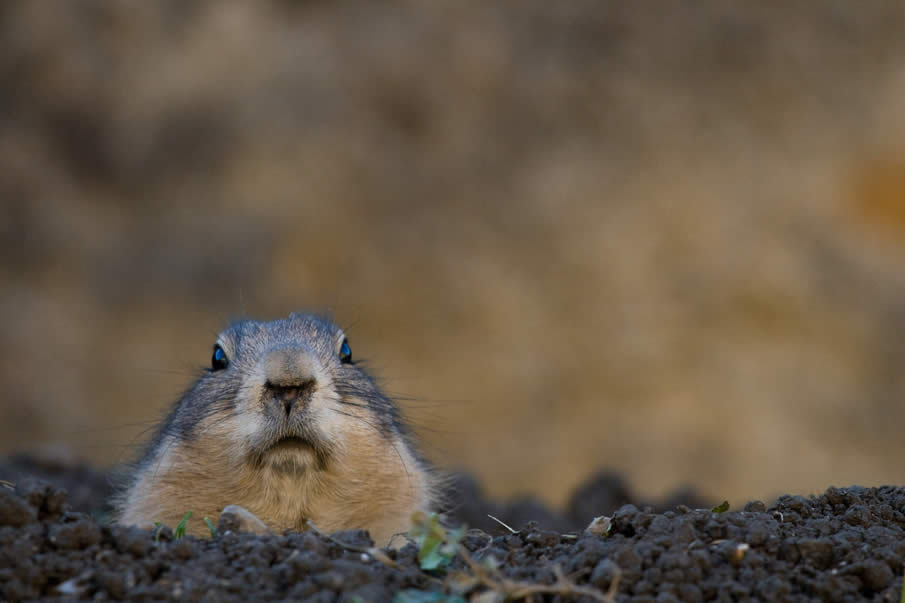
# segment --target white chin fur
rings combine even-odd
[[[302,474],[310,470],[312,471],[316,470],[318,463],[314,451],[310,449],[306,450],[300,448],[297,450],[280,450],[266,453],[264,458],[267,468],[277,473],[286,474]]]

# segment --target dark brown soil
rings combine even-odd
[[[493,600],[487,582],[510,587],[514,584],[554,585],[559,571],[564,577],[560,594],[534,594],[536,600],[591,599],[590,592],[605,594],[612,586],[616,601],[824,601],[899,601],[905,557],[905,487],[831,488],[818,497],[781,496],[771,508],[754,501],[740,511],[717,512],[680,505],[663,513],[625,503],[614,512],[608,535],[564,534],[558,530],[589,521],[599,505],[622,503],[632,495],[616,476],[600,476],[575,493],[568,512],[561,516],[528,501],[496,506],[485,502],[473,481],[461,477],[459,517],[468,517],[492,533],[473,528],[462,542],[473,564],[496,560],[498,569],[482,582],[464,579],[475,574],[461,554],[441,571],[421,571],[414,543],[386,553],[384,561],[365,551],[372,545],[366,533],[352,530],[327,537],[310,532],[268,536],[233,533],[222,525],[213,539],[176,538],[168,527],[157,533],[108,525],[104,519],[105,502],[109,492],[104,475],[83,467],[55,473],[47,464],[21,459],[0,464],[0,479],[16,478],[16,485],[0,484],[0,600],[65,599],[112,599],[378,601],[402,600],[431,601]],[[85,480],[75,502],[92,514],[72,509],[65,490],[28,475],[29,471],[60,484],[75,477]],[[488,509],[521,531],[511,533],[478,517]],[[93,503],[86,492],[96,491]],[[527,518],[539,520],[522,526]]]

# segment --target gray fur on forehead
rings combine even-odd
[[[269,321],[241,320],[232,323],[220,336],[232,340],[241,345],[264,346],[303,342],[313,349],[332,353],[341,330],[330,318],[322,315],[293,313],[288,318]]]

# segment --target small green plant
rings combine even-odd
[[[177,525],[174,531],[174,539],[180,539],[184,537],[188,521],[191,517],[194,511],[190,510],[184,515],[181,521]]]
[[[712,508],[712,512],[717,513],[723,513],[729,510],[730,506],[728,502],[725,499],[722,503]]]
[[[446,568],[458,554],[469,573],[452,571],[445,576],[444,586],[453,592],[448,594],[442,591],[421,591],[410,589],[399,591],[393,599],[393,603],[465,603],[467,597],[473,601],[504,601],[533,600],[537,597],[548,594],[563,597],[584,596],[602,603],[613,603],[618,589],[621,573],[613,577],[606,595],[593,587],[580,586],[564,575],[559,565],[555,564],[551,568],[556,579],[553,584],[542,584],[510,580],[499,569],[499,564],[490,556],[480,561],[475,560],[461,542],[465,533],[464,527],[449,531],[441,524],[437,515],[418,512],[412,516],[413,526],[408,534],[419,547],[418,557],[421,569],[427,571]],[[481,588],[488,589],[482,592],[476,592]]]
[[[154,532],[154,542],[159,543],[161,533],[164,527],[161,521],[155,521],[153,525],[155,529]]]
[[[466,603],[465,599],[458,595],[448,595],[442,592],[432,591],[420,591],[412,589],[407,589],[396,593],[393,599],[393,603]]]
[[[216,537],[217,530],[208,516],[205,516],[203,519],[209,530],[212,539]]]
[[[421,569],[428,571],[444,568],[449,565],[458,552],[459,544],[465,533],[465,527],[449,530],[442,526],[436,513],[427,514],[419,513],[413,519],[414,524],[409,535],[416,543],[419,549],[418,558]]]

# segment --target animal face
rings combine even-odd
[[[187,401],[179,419],[186,428],[178,431],[196,437],[202,430],[227,444],[244,461],[285,472],[294,472],[323,467],[355,439],[364,435],[391,438],[399,423],[395,407],[379,391],[372,379],[352,359],[351,349],[343,331],[327,319],[312,315],[292,315],[287,319],[269,322],[243,321],[235,323],[218,335],[209,369],[183,399]]]

